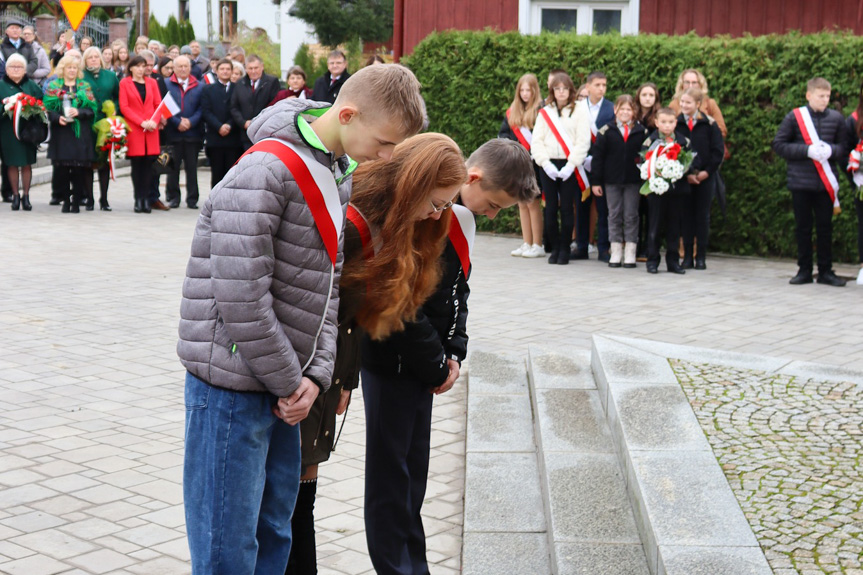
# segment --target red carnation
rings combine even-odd
[[[682,147],[676,143],[666,148],[665,154],[669,160],[677,160]]]

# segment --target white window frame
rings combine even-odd
[[[640,0],[603,0],[583,1],[561,0],[519,0],[519,30],[525,34],[539,34],[541,31],[542,9],[564,9],[577,10],[576,34],[593,34],[593,10],[621,10],[621,35],[638,35]]]

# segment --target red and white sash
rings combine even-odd
[[[344,218],[338,189],[331,171],[319,163],[308,150],[274,138],[268,138],[255,143],[242,157],[259,151],[276,155],[287,167],[301,191],[308,206],[332,264],[334,267],[337,257],[339,240],[343,231]]]
[[[347,218],[356,228],[360,237],[364,259],[368,260],[372,258],[377,251],[377,247],[373,241],[371,229],[365,217],[353,204],[349,204],[347,210]]]
[[[469,275],[471,267],[471,256],[475,235],[476,225],[473,213],[465,207],[455,203],[452,207],[453,212],[448,237],[458,256],[466,279]]]
[[[559,117],[553,116],[547,112],[546,108],[542,108],[540,113],[546,121],[552,133],[563,150],[568,159],[570,151],[574,146],[567,133],[559,121]],[[582,164],[576,167],[574,174],[579,185],[580,191],[584,192],[588,190],[590,186],[587,174]]]
[[[827,160],[817,161],[813,159],[816,170],[830,197],[833,202],[834,208],[839,208],[839,203],[838,195],[839,187],[838,180]],[[796,119],[804,141],[808,145],[812,145],[821,141],[814,126],[808,107],[804,106],[794,110],[794,114]]]
[[[515,130],[510,123],[510,127],[521,145],[528,151],[531,151],[532,134],[531,130],[524,126],[519,127]],[[507,120],[509,120],[511,110],[507,108],[506,115]]]

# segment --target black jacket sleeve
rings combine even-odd
[[[830,159],[836,162],[839,167],[842,171],[846,171],[848,160],[849,146],[856,146],[856,141],[852,143],[853,137],[853,132],[849,130],[844,118],[840,116],[840,120],[837,128],[835,142],[831,144],[833,154]]]
[[[463,273],[459,278],[456,292],[456,296],[459,302],[459,309],[453,334],[449,341],[446,343],[445,348],[447,359],[454,359],[460,364],[463,362],[467,354],[467,346],[468,342],[467,327],[468,308],[467,301],[470,294],[470,290],[468,282]]]
[[[511,128],[505,115],[504,116],[501,127],[498,134],[498,138],[502,138],[517,141],[517,138],[513,132]]]
[[[591,150],[592,159],[590,177],[590,185],[603,185],[608,142],[606,133],[601,132],[597,134],[596,140],[593,144]]]
[[[704,169],[711,175],[717,172],[724,158],[724,143],[721,132],[717,123],[710,123],[710,157],[708,158]]]
[[[440,336],[422,309],[417,314],[415,321],[405,324],[404,330],[391,336],[389,342],[400,357],[400,364],[408,371],[410,376],[425,385],[436,387],[444,383],[449,374],[449,368],[446,362],[446,352],[442,343]]]
[[[799,131],[793,112],[786,115],[781,124],[773,141],[773,149],[779,156],[787,160],[804,160],[808,158],[808,145],[806,145],[802,138],[796,138]]]
[[[236,127],[244,131],[246,119],[243,115],[240,101],[241,93],[244,92],[244,86],[239,83],[237,83],[234,88],[231,98],[230,111],[233,122]]]
[[[206,125],[208,130],[214,130],[217,134],[223,123],[214,113],[212,99],[215,94],[208,87],[202,92],[201,103],[202,116]]]

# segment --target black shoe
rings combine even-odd
[[[685,274],[685,270],[683,269],[676,259],[667,259],[666,264],[667,262],[667,271],[671,273],[680,274]]]
[[[196,202],[191,202],[187,204],[187,207],[190,209],[198,209],[198,206]]]
[[[100,199],[99,201],[100,207],[100,211],[112,211],[112,209],[109,204],[107,200]]]
[[[685,270],[688,269],[693,269],[694,265],[693,264],[693,260],[691,255],[685,255],[680,265],[681,268]]]
[[[140,213],[143,211],[142,208],[142,200],[138,199],[135,199],[134,210],[135,213]]]
[[[21,200],[20,195],[16,195],[12,197],[12,202],[11,209],[14,211],[18,211],[20,207]]]
[[[169,207],[172,208],[177,208],[180,206],[180,202],[179,198],[175,198],[175,199],[170,200]]]
[[[548,261],[549,264],[557,264],[558,262],[559,253],[554,251],[552,251],[549,256]]]
[[[64,201],[61,210],[62,213],[69,213],[71,210],[71,206],[70,202],[66,201]]]
[[[21,200],[21,207],[22,207],[24,211],[30,211],[32,210],[32,206],[29,199],[29,195],[23,195],[22,199]]]
[[[2,201],[5,203],[11,203],[13,200],[14,195],[3,195]]]
[[[558,256],[557,263],[559,265],[568,265],[570,258],[570,254],[568,250],[562,250]]]
[[[570,252],[569,259],[572,260],[585,260],[589,259],[588,251],[584,250],[574,250]]]
[[[801,285],[806,284],[813,283],[813,277],[811,271],[805,271],[801,269],[789,282],[792,285]]]
[[[824,273],[819,272],[818,276],[817,283],[821,284],[830,285],[836,287],[844,287],[846,284],[846,280],[838,277],[832,270]]]
[[[85,207],[86,211],[93,211],[95,206],[94,200],[88,198],[85,203]]]
[[[141,211],[144,213],[151,213],[151,208],[148,200],[147,199],[143,199],[142,201],[141,199]]]
[[[81,206],[86,206],[88,201],[88,199],[84,197],[83,197],[78,200],[78,204]]]
[[[706,270],[706,261],[704,257],[697,257],[696,256],[694,269],[697,270]]]
[[[71,213],[79,213],[80,211],[80,204],[77,202],[72,202],[71,205]]]
[[[606,251],[604,252],[599,252],[598,257],[599,258],[597,258],[599,262],[608,263],[610,260],[610,253]]]
[[[646,262],[646,268],[647,272],[653,274],[657,274],[658,272],[658,266],[656,262]]]
[[[49,200],[49,205],[54,206],[59,205],[62,203],[60,199],[54,198],[52,197],[50,201]]]

